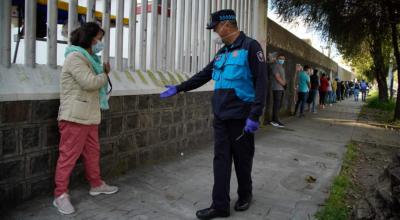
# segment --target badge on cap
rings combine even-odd
[[[260,62],[265,62],[265,59],[262,51],[258,51],[257,53],[257,57]]]

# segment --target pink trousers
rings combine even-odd
[[[55,197],[58,197],[64,193],[68,192],[68,188],[70,176],[78,158],[82,155],[82,157],[85,169],[85,175],[91,186],[92,187],[96,187],[102,185],[102,181],[100,175],[100,167],[99,163],[100,157],[100,148],[98,132],[98,125],[87,125],[65,121],[61,121],[58,123],[60,134],[61,134],[59,146],[59,157],[57,163],[55,175],[55,189],[54,193]]]

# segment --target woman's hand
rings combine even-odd
[[[103,63],[104,72],[108,75],[110,72],[110,68],[111,70],[109,62],[106,63]]]

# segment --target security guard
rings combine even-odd
[[[232,163],[233,159],[238,181],[238,199],[235,205],[235,211],[244,211],[249,208],[252,197],[252,181],[251,174],[254,152],[254,132],[259,128],[259,118],[262,113],[265,97],[266,73],[267,68],[262,49],[259,43],[238,30],[235,13],[233,10],[221,10],[211,14],[211,22],[207,25],[207,29],[213,29],[213,34],[217,34],[214,39],[215,43],[225,44],[218,52],[213,60],[201,71],[186,81],[176,86],[169,85],[167,90],[160,94],[161,98],[170,97],[182,91],[186,92],[200,87],[212,79],[215,81],[215,88],[212,100],[214,119],[213,123],[215,140],[213,165],[214,169],[214,185],[212,195],[212,207],[197,211],[196,216],[200,219],[211,219],[217,217],[226,217],[230,215],[230,183]]]

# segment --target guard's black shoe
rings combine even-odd
[[[250,206],[252,198],[252,195],[251,195],[246,199],[241,199],[239,198],[237,202],[235,204],[234,209],[237,211],[243,211],[247,210]]]
[[[207,220],[212,219],[218,217],[229,217],[230,215],[229,211],[219,210],[212,208],[207,208],[197,211],[196,214],[197,218],[201,219],[202,220]]]

